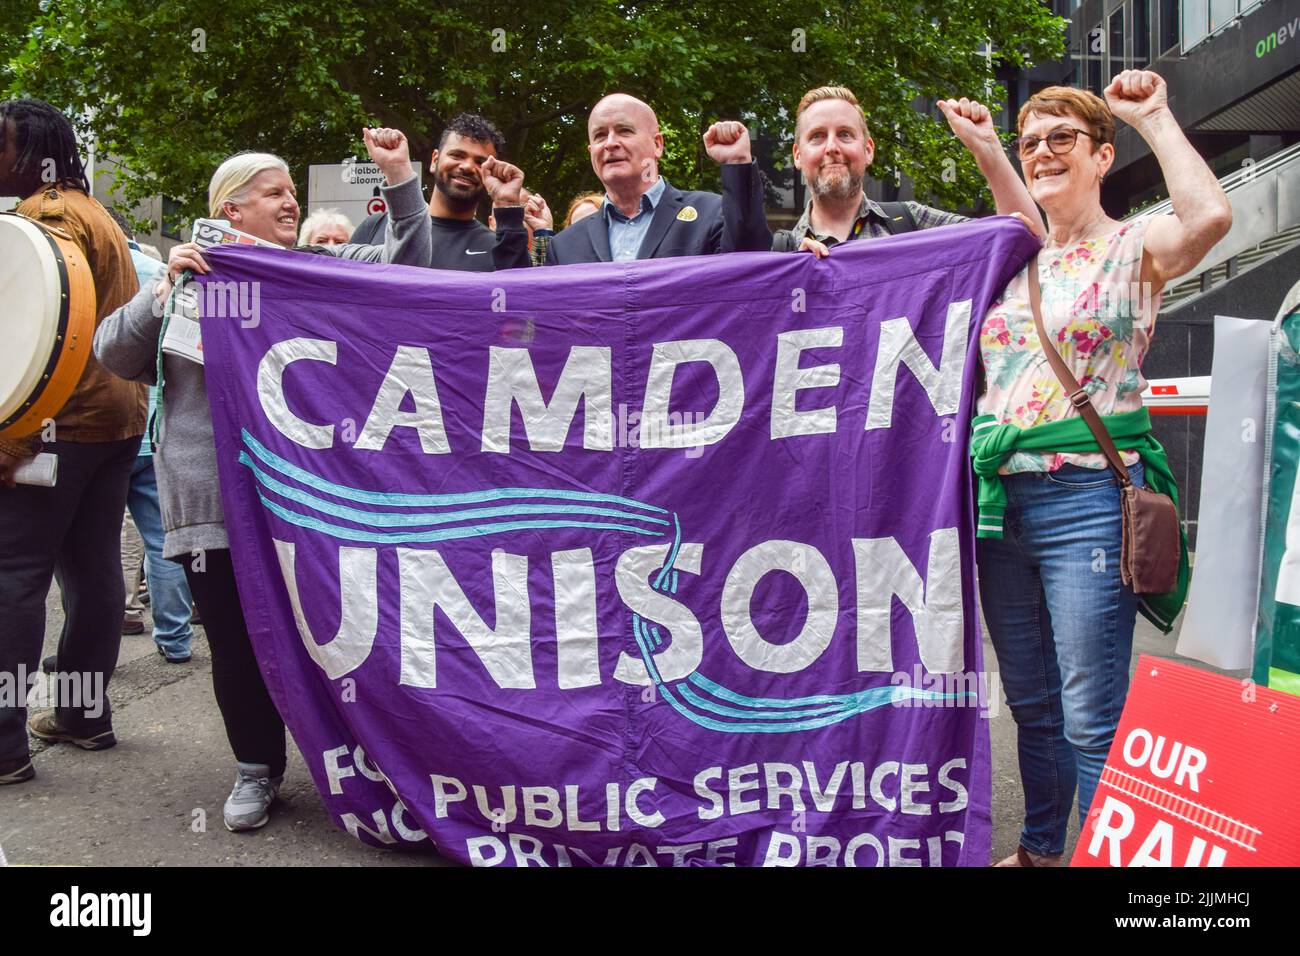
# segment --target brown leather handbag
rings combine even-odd
[[[1038,269],[1038,256],[1029,263],[1030,302],[1038,335],[1048,361],[1072,404],[1087,423],[1120,484],[1123,535],[1122,539],[1121,580],[1137,594],[1163,594],[1176,589],[1181,558],[1181,531],[1176,505],[1170,497],[1133,484],[1117,448],[1086,391],[1080,386],[1047,334],[1041,314],[1041,291]]]

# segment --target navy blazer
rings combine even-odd
[[[699,255],[738,251],[770,251],[772,241],[764,210],[761,176],[755,163],[725,164],[721,166],[723,194],[699,191],[680,191],[667,182],[637,256],[641,259]],[[611,261],[606,214],[602,210],[555,234],[549,242],[546,259],[548,265]]]

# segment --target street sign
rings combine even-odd
[[[332,165],[312,165],[309,169],[307,212],[304,217],[322,208],[338,208],[356,226],[370,215],[387,211],[380,190],[386,179],[376,163],[346,162]],[[415,164],[411,164],[416,176],[422,180],[422,168]]]

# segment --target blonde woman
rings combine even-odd
[[[248,635],[235,584],[217,478],[216,452],[202,365],[163,351],[163,379],[155,460],[164,532],[163,557],[181,562],[202,618],[212,657],[214,691],[236,762],[236,780],[223,812],[225,826],[234,832],[263,827],[280,786],[286,763],[285,727],[262,680]],[[289,249],[297,242],[299,208],[287,164],[270,153],[241,153],[227,159],[214,173],[209,188],[209,216],[230,221],[238,230]],[[107,317],[95,333],[94,348],[99,362],[121,377],[155,384],[164,311],[154,303],[179,302],[169,292],[185,271],[209,272],[198,246],[188,242],[172,249],[166,267],[129,302]],[[386,246],[333,246],[329,251],[341,257],[412,264],[427,262],[430,251],[429,216],[410,166],[405,137],[396,130],[364,131],[369,153],[389,178],[383,193],[391,211]]]

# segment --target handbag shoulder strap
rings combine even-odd
[[[1047,334],[1041,314],[1041,290],[1038,267],[1039,260],[1036,254],[1028,265],[1031,308],[1039,340],[1050,366],[1067,393],[1069,401],[1086,421],[1109,465],[1123,487],[1132,483],[1116,446],[1101,419],[1087,392],[1080,386]]]

